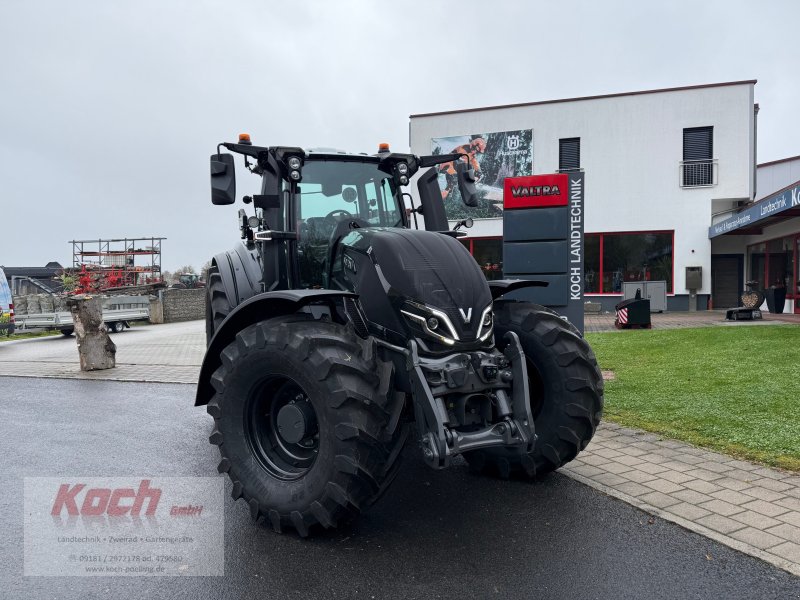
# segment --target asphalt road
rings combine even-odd
[[[439,474],[422,465],[410,444],[402,472],[386,496],[349,529],[304,541],[293,535],[280,536],[251,522],[246,506],[226,498],[224,577],[88,578],[23,577],[22,477],[31,476],[207,476],[216,473],[217,450],[206,442],[211,420],[202,409],[193,408],[193,386],[93,381],[0,377],[0,449],[4,465],[0,504],[0,597],[5,598],[329,598],[657,598],[800,598],[800,578],[649,515],[556,473],[544,483],[506,482],[472,476],[462,462]]]

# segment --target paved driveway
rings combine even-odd
[[[603,423],[592,443],[576,461],[564,468],[564,474],[657,515],[800,575],[800,478],[790,473],[765,468],[674,441],[662,441],[653,436]],[[178,387],[186,397],[192,396],[205,346],[203,322],[196,321],[176,324],[137,327],[113,336],[118,348],[116,369],[86,373],[79,370],[74,338],[41,338],[0,344],[0,374],[34,377],[174,383],[193,384]],[[51,389],[56,390],[65,383],[53,383]]]
[[[201,320],[181,323],[135,326],[111,337],[117,347],[117,367],[113,370],[89,372],[80,372],[75,337],[56,336],[0,343],[0,375],[93,379],[196,384],[205,348],[204,324]]]
[[[800,598],[800,580],[786,572],[609,497],[559,473],[539,485],[471,476],[463,462],[437,473],[423,465],[416,448],[410,443],[398,478],[383,499],[372,507],[353,527],[304,541],[291,534],[281,536],[252,523],[246,505],[225,498],[225,575],[221,577],[101,577],[23,577],[22,479],[27,476],[207,476],[216,474],[217,450],[206,441],[212,421],[203,410],[194,408],[192,386],[118,382],[0,377],[0,441],[4,467],[0,498],[0,597],[12,599],[159,598],[177,599],[302,598],[508,598],[586,599],[666,598]]]
[[[690,328],[717,326],[754,326],[782,324],[800,324],[800,315],[790,314],[772,314],[764,312],[762,320],[748,321],[727,321],[725,311],[698,311],[694,312],[675,312],[655,313],[651,314],[652,329],[667,329]],[[620,331],[614,327],[615,313],[585,314],[585,332],[596,332]]]

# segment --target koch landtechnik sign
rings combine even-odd
[[[583,284],[584,270],[584,172],[566,174],[552,174],[507,178],[504,183],[503,272],[506,278],[546,281],[548,286],[526,288],[512,292],[505,296],[509,299],[530,301],[553,308],[582,332],[584,324]]]
[[[800,206],[800,184],[761,200],[753,206],[737,214],[711,226],[709,230],[709,239],[753,224],[764,218],[770,217],[792,208]]]

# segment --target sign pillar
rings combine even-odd
[[[584,189],[584,172],[576,172],[507,178],[504,185],[503,250],[503,269],[505,279],[545,280],[549,286],[520,289],[509,294],[507,298],[537,303],[551,308],[567,319],[583,334],[584,328]]]

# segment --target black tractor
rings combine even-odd
[[[245,168],[262,178],[260,193],[242,198],[255,212],[238,211],[242,243],[214,257],[207,281],[207,349],[198,383],[196,406],[205,405],[215,422],[210,438],[222,454],[218,469],[231,477],[233,498],[245,500],[254,519],[262,519],[279,532],[293,528],[303,537],[321,527],[334,529],[374,503],[394,479],[407,438],[412,431],[425,463],[439,470],[460,454],[474,471],[501,477],[540,478],[573,459],[589,443],[602,416],[603,381],[593,352],[577,330],[556,313],[540,305],[505,299],[507,292],[546,283],[520,280],[488,280],[458,237],[463,233],[449,230],[436,170],[427,167],[454,161],[461,195],[468,207],[477,204],[473,174],[462,154],[426,156],[392,153],[384,145],[376,155],[256,146],[244,134],[237,143],[220,143],[210,161],[213,204],[235,203],[234,153],[243,155]],[[404,190],[417,175],[418,207]]]

